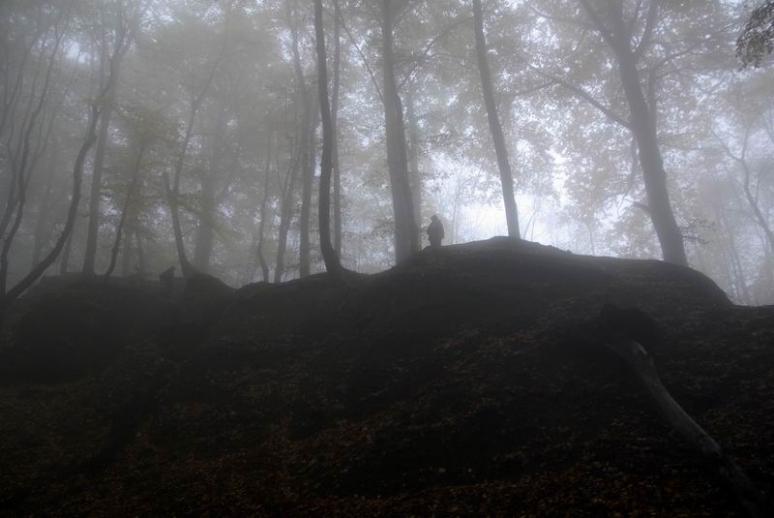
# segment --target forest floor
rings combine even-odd
[[[168,294],[154,282],[50,279],[31,292],[7,318],[0,339],[0,514],[125,516],[130,515],[384,516],[403,515],[601,516],[689,516],[744,515],[732,492],[663,421],[645,392],[620,361],[606,352],[598,318],[605,304],[638,309],[652,318],[652,324],[622,322],[651,352],[667,389],[766,493],[774,491],[774,307],[735,307],[715,284],[698,272],[664,263],[578,256],[549,247],[498,239],[424,251],[396,268],[374,276],[353,276],[341,285],[322,274],[278,285],[255,284],[235,291],[208,277],[197,277]]]

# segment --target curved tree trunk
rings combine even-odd
[[[497,110],[492,79],[487,54],[487,48],[483,26],[483,14],[480,0],[473,0],[476,50],[478,66],[481,79],[481,86],[487,112],[489,126],[495,149],[500,176],[508,233],[510,237],[521,238],[520,234],[518,212],[514,194],[513,177],[504,136]]]

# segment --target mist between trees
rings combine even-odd
[[[696,268],[713,278],[739,303],[774,303],[774,67],[770,67],[774,4],[735,1],[597,0],[321,0],[6,0],[0,4],[0,298],[11,302],[42,275],[74,272],[88,275],[154,277],[174,264],[179,274],[211,273],[234,285],[258,281],[277,282],[334,268],[370,272],[387,268],[427,245],[424,229],[434,213],[446,224],[447,242],[490,237],[494,230],[587,254],[659,259]]]

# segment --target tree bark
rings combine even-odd
[[[500,176],[508,233],[510,237],[520,238],[518,211],[515,200],[512,171],[509,161],[507,148],[496,105],[492,78],[487,55],[487,47],[483,25],[483,14],[480,0],[473,0],[475,36],[477,60],[481,81],[481,85],[491,134],[495,149]]]
[[[393,0],[381,0],[382,63],[383,69],[383,101],[385,116],[387,162],[390,179],[395,229],[394,243],[396,261],[401,262],[416,252],[419,246],[419,238],[409,182],[405,131],[401,101],[398,92],[395,74],[395,64],[393,35],[394,23],[398,3]]]
[[[327,63],[324,36],[322,0],[315,0],[315,22],[319,101],[321,113],[323,144],[321,161],[320,186],[318,209],[318,215],[321,251],[328,273],[334,276],[339,276],[341,272],[341,264],[331,241],[330,222],[330,192],[332,168],[333,137],[334,137],[331,110],[328,97]]]

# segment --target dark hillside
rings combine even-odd
[[[350,277],[340,286],[323,274],[279,285],[256,284],[234,291],[203,275],[168,294],[151,282],[48,282],[29,295],[8,318],[0,350],[0,506],[8,514],[183,515],[448,515],[744,515],[732,491],[664,422],[645,392],[623,364],[603,347],[610,327],[621,329],[651,350],[663,380],[673,395],[765,492],[774,488],[774,308],[735,307],[711,280],[692,270],[663,263],[577,256],[552,248],[500,239],[424,251],[396,268],[378,275]],[[604,306],[640,310],[615,313],[625,320],[601,320]]]

